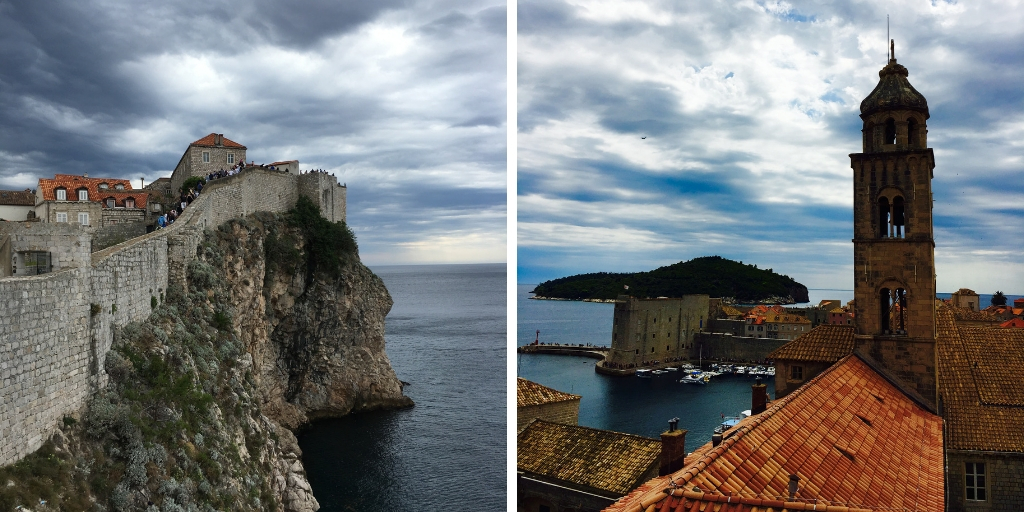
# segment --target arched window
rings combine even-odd
[[[889,236],[890,208],[888,198],[884,197],[880,197],[878,203],[878,212],[879,216],[878,221],[878,232],[881,239]]]
[[[124,184],[119,183],[115,185],[115,189],[118,190],[124,190]]]
[[[884,335],[895,335],[899,336],[907,334],[907,291],[903,288],[883,288],[879,291],[880,321],[880,327]]]
[[[918,124],[915,119],[911,118],[908,122],[908,144],[911,148],[915,148],[920,147],[919,134]]]
[[[98,187],[99,190],[106,190],[110,187],[109,186],[108,184],[104,182],[99,184]]]
[[[67,199],[67,192],[65,188],[59,188],[55,189],[56,200],[61,201],[66,201]]]
[[[904,201],[902,197],[898,196],[893,199],[892,224],[892,231],[891,236],[898,238],[903,238],[904,236],[905,213],[904,208]]]
[[[896,140],[896,126],[894,118],[889,118],[886,120],[885,127],[884,137],[883,144],[895,144]]]

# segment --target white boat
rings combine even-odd
[[[657,369],[650,372],[654,375],[660,375],[668,373],[667,370]]]
[[[651,378],[652,374],[651,370],[647,369],[638,369],[635,373],[637,377],[644,378]]]
[[[683,378],[679,380],[680,383],[689,384],[695,384],[706,385],[711,378],[701,373],[690,373],[683,376]]]
[[[679,370],[679,368],[675,367],[667,367],[663,370],[674,372]]]
[[[734,373],[738,375],[743,375],[747,373],[747,367],[745,366],[739,366],[735,368]]]

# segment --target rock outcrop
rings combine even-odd
[[[65,418],[63,428],[37,452],[26,457],[15,472],[0,467],[0,478],[12,484],[0,487],[0,510],[20,506],[33,510],[198,511],[221,510],[313,512],[319,509],[303,468],[300,449],[292,430],[313,419],[375,408],[410,406],[384,350],[384,319],[393,303],[381,280],[359,262],[352,235],[343,224],[326,223],[314,208],[304,222],[296,215],[257,214],[227,222],[206,235],[187,271],[186,289],[169,289],[165,300],[153,298],[154,311],[147,321],[120,328],[104,363],[110,384],[97,392],[82,415]]]

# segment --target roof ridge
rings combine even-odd
[[[883,366],[868,355],[855,351],[850,355],[854,355],[882,377],[886,381],[909,398],[919,406],[933,414],[937,414],[937,406],[915,390],[910,388],[902,381]]]
[[[592,427],[576,424],[575,425],[550,421],[539,418],[534,418],[524,427],[523,431],[525,431],[528,426],[534,423],[542,423],[559,426],[593,431],[601,433],[609,433],[624,437],[630,437],[653,442],[661,443],[660,439],[656,439],[629,433],[620,432],[606,429],[600,429]]]

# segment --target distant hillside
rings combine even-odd
[[[787,276],[776,274],[770,269],[765,270],[717,256],[707,256],[659,268],[648,272],[630,273],[596,273],[576,275],[547,281],[538,285],[532,292],[539,297],[576,300],[593,299],[613,299],[622,293],[638,297],[678,297],[688,294],[706,294],[712,297],[731,297],[740,302],[756,303],[761,302],[800,303],[808,302],[808,292],[806,287]]]

